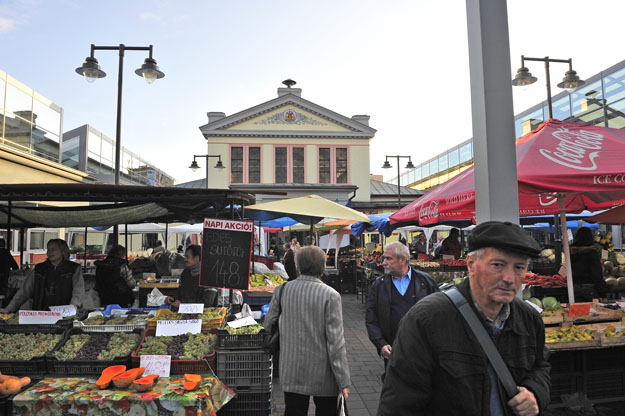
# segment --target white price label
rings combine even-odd
[[[181,303],[178,309],[178,313],[195,314],[199,314],[203,313],[204,309],[204,304],[200,303]]]
[[[140,358],[140,367],[145,367],[144,375],[156,374],[162,377],[170,377],[171,355],[141,355]]]
[[[63,317],[60,312],[44,311],[38,311],[21,310],[19,313],[19,324],[54,324]]]
[[[54,312],[58,312],[61,313],[62,317],[72,316],[76,315],[77,310],[75,306],[73,305],[61,305],[57,306],[50,306],[49,309]]]
[[[183,334],[188,333],[197,334],[201,332],[202,320],[198,319],[194,319],[192,320],[165,320],[157,321],[156,336],[174,336]]]

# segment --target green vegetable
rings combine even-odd
[[[531,290],[530,286],[527,286],[523,289],[522,294],[522,298],[523,300],[527,300],[531,298]]]
[[[533,297],[532,297],[528,299],[528,300],[541,308],[543,308],[543,305],[540,299]]]
[[[544,297],[542,301],[542,302],[544,309],[551,310],[556,310],[560,308],[560,304],[555,297]]]

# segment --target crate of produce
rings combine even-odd
[[[219,416],[257,416],[268,416],[271,412],[271,391],[266,392],[256,393],[238,393],[237,396],[227,403],[219,412]]]
[[[95,376],[100,375],[105,368],[115,365],[130,365],[130,353],[136,349],[142,337],[144,330],[136,329],[131,332],[109,333],[86,332],[79,328],[72,328],[67,331],[63,340],[55,349],[45,355],[48,372],[53,375],[58,376],[85,375]]]
[[[260,349],[262,348],[264,339],[266,332],[261,325],[253,325],[235,329],[236,328],[231,328],[226,325],[223,329],[219,329],[217,333],[218,338],[217,346],[218,350]]]
[[[572,325],[567,327],[563,327],[556,329],[547,329],[545,333],[546,337],[546,347],[550,350],[569,349],[595,348],[601,346],[600,334],[596,331],[589,329],[582,329]]]
[[[176,336],[160,337],[155,336],[155,329],[148,328],[144,333],[143,337],[138,346],[131,354],[133,367],[139,367],[141,355],[172,355],[171,361],[170,374],[180,374],[193,373],[197,374],[206,373],[213,373],[216,366],[215,359],[215,349],[217,341],[216,333],[217,329],[212,329],[202,332],[204,343],[197,339],[191,339],[192,343],[188,346],[189,350],[185,350],[185,345],[189,340],[189,336],[186,334]],[[194,358],[186,359],[183,358],[185,354],[192,354]]]
[[[4,395],[0,391],[0,415],[13,415],[13,398],[18,394],[34,385],[43,378],[39,376],[30,378],[30,381],[26,380],[26,384],[21,387],[20,390],[14,393]]]
[[[248,388],[270,389],[272,377],[272,364],[271,355],[261,350],[239,350],[231,351],[217,350],[217,377],[225,384],[233,388],[244,391]]]
[[[0,373],[5,374],[19,376],[42,376],[46,374],[47,370],[45,357],[46,353],[56,348],[63,340],[66,329],[57,327],[55,328],[44,328],[41,332],[33,333],[18,333],[0,332]]]
[[[21,333],[30,332],[34,333],[53,332],[59,328],[66,329],[71,328],[75,319],[83,319],[87,314],[85,310],[79,310],[76,315],[64,317],[54,324],[19,324],[19,314],[17,313],[0,314],[0,331],[11,333]]]
[[[85,332],[131,332],[136,329],[146,329],[148,316],[144,315],[124,316],[125,315],[111,316],[98,315],[100,316],[93,316],[81,321],[74,321],[73,327],[82,329]]]
[[[204,308],[204,312],[201,314],[182,314],[174,312],[168,309],[162,309],[158,310],[155,317],[148,320],[148,329],[156,329],[157,321],[162,320],[200,319],[202,319],[202,331],[214,328],[220,328],[224,324],[227,312],[227,308],[223,307],[210,307],[208,308]]]
[[[159,307],[147,308],[124,308],[116,304],[107,305],[105,309],[101,312],[104,316],[119,315],[143,315],[148,314],[151,312],[157,313],[156,312],[161,309],[167,309],[169,306],[164,304]]]

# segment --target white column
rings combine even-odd
[[[470,66],[473,138],[475,170],[476,214],[477,223],[492,220],[508,221],[519,224],[517,175],[516,166],[515,141],[508,28],[507,21],[507,7],[505,1],[482,0],[466,0]]]

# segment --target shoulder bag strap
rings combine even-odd
[[[508,368],[504,362],[499,352],[496,348],[491,338],[475,313],[468,303],[466,299],[457,288],[453,288],[444,292],[451,300],[455,305],[477,338],[484,352],[485,352],[509,398],[513,397],[520,392]]]

